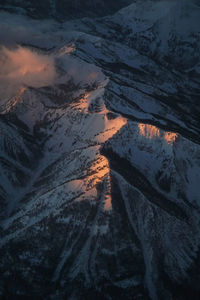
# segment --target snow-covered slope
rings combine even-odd
[[[61,24],[40,22],[17,16],[11,18],[17,29],[20,21],[26,25],[28,35],[22,29],[15,39],[15,43],[26,44],[27,49],[52,58],[55,64],[56,77],[52,84],[45,86],[25,86],[20,80],[17,94],[7,101],[3,100],[0,109],[0,161],[1,232],[0,247],[0,293],[4,298],[35,299],[132,299],[175,300],[200,299],[199,285],[200,207],[200,129],[199,38],[200,9],[195,4],[188,1],[148,1],[136,1],[112,16],[95,19],[86,18]],[[10,16],[4,13],[1,20],[9,20]],[[34,30],[27,24],[34,24]]]
[[[126,36],[126,39],[129,46],[135,44],[135,48],[139,50],[140,52],[157,60],[164,60],[167,66],[172,65],[172,69],[177,68],[190,71],[189,70],[193,65],[199,63],[200,42],[199,29],[200,25],[199,14],[200,8],[191,1],[184,0],[182,1],[160,1],[154,2],[151,0],[139,2],[123,9],[113,17],[113,21],[117,24],[123,24],[123,27],[129,32]]]

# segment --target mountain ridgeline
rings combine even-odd
[[[0,221],[0,295],[1,299],[82,300],[179,300],[200,299],[200,144],[200,9],[198,1],[161,0],[113,1],[10,1],[1,1],[0,24],[1,49],[0,56]]]

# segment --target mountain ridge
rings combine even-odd
[[[17,36],[15,42],[26,50],[48,58],[54,63],[56,74],[54,81],[44,86],[31,86],[18,81],[18,92],[7,102],[2,96],[0,114],[0,131],[2,137],[0,143],[0,195],[1,199],[0,244],[0,270],[2,275],[0,281],[0,295],[6,299],[17,297],[35,299],[105,299],[178,300],[199,299],[199,249],[200,245],[199,214],[200,149],[199,130],[200,126],[198,105],[200,97],[198,44],[199,34],[198,26],[191,25],[188,31],[182,33],[182,24],[187,24],[199,14],[199,9],[191,4],[188,14],[180,18],[181,12],[175,9],[177,1],[169,5],[168,13],[155,1],[148,1],[136,12],[135,3],[111,15],[98,18],[86,18],[64,22],[60,25],[54,21],[46,23],[3,13],[1,18],[5,23],[12,19],[12,30],[23,24],[27,32]],[[172,26],[163,42],[161,27],[172,25],[168,17],[172,10],[177,18],[177,31]],[[145,15],[141,9],[152,5]],[[183,51],[182,62],[178,55]],[[44,71],[39,67],[38,76]],[[13,53],[18,53],[13,45]]]

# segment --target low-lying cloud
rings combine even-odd
[[[86,63],[81,60],[70,55],[70,53],[74,51],[75,47],[72,42],[83,35],[79,32],[72,32],[67,23],[63,25],[53,20],[34,20],[22,15],[18,15],[0,12],[0,100],[1,104],[12,97],[17,95],[21,88],[29,86],[37,88],[58,83],[66,83],[69,79],[73,78],[74,82],[88,84],[92,82],[104,80],[104,77],[98,68]],[[46,49],[55,49],[50,56]],[[56,69],[64,70],[64,75],[60,72],[56,73]],[[60,52],[55,50],[61,48]],[[69,43],[69,47],[65,45]]]
[[[40,87],[50,85],[54,82],[56,75],[54,60],[53,56],[44,53],[46,52],[36,51],[24,46],[18,46],[23,44],[39,46],[43,48],[53,47],[51,39],[54,40],[54,29],[57,30],[57,24],[51,20],[40,21],[34,20],[22,15],[16,15],[3,12],[0,12],[0,101],[9,99],[17,93],[23,86]]]
[[[56,76],[56,72],[54,64],[54,60],[52,56],[41,54],[24,47],[19,46],[13,49],[10,49],[3,46],[0,51],[0,99],[4,100],[6,98],[12,97],[20,88],[25,86],[29,86],[37,88],[44,86],[51,85],[54,81]]]

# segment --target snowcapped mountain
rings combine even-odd
[[[5,49],[0,55],[3,62],[1,70],[9,65],[9,75],[0,74],[0,83],[12,92],[8,97],[1,87],[0,118],[0,196],[1,202],[0,225],[0,294],[3,299],[61,299],[80,300],[85,299],[198,300],[200,296],[199,283],[200,229],[200,110],[199,106],[200,96],[200,8],[195,2],[183,1],[138,1],[117,11],[118,5],[111,4],[112,10],[107,8],[104,17],[86,17],[60,23],[53,21],[37,21],[20,14],[16,15],[2,11],[0,25],[2,29],[0,36],[7,46],[14,42],[19,48],[12,48],[8,64]],[[4,1],[4,7],[10,5],[9,11],[14,6],[22,7],[20,1]],[[81,4],[75,1],[82,14],[86,16]],[[23,52],[27,59],[19,60]]]

